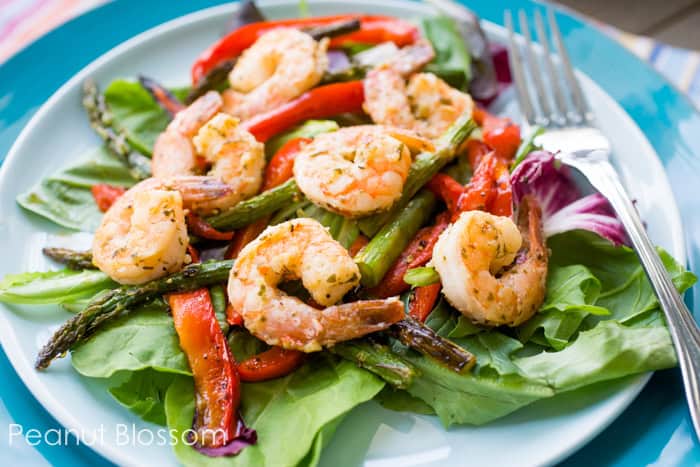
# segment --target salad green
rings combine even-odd
[[[248,447],[235,457],[211,458],[180,441],[173,447],[179,460],[188,465],[317,465],[321,451],[349,410],[373,398],[389,409],[438,416],[443,424],[484,424],[507,415],[531,403],[600,382],[674,366],[676,358],[661,310],[634,252],[624,245],[620,231],[597,197],[579,199],[548,155],[534,153],[531,137],[524,140],[516,157],[517,170],[513,173],[516,201],[531,193],[549,200],[543,207],[550,256],[546,299],[534,317],[516,328],[485,328],[475,325],[441,298],[425,321],[426,326],[476,356],[476,366],[469,372],[456,372],[388,335],[342,343],[329,351],[310,355],[299,369],[278,379],[242,385],[241,416],[263,442]],[[180,435],[191,428],[195,406],[193,377],[165,300],[144,292],[144,300],[125,308],[113,302],[113,318],[86,333],[87,337],[70,349],[72,367],[83,376],[105,380],[115,401],[146,421],[169,427]],[[430,220],[439,203],[433,193],[421,187],[441,169],[466,184],[472,169],[464,156],[452,163],[455,149],[476,125],[464,118],[434,154],[419,154],[399,209],[360,220],[346,218],[309,203],[299,192],[293,180],[276,188],[284,207],[267,202],[265,212],[254,219],[242,210],[209,218],[213,226],[244,227],[252,221],[270,215],[273,224],[297,217],[309,217],[325,225],[336,240],[348,249],[364,233],[372,238],[356,257],[364,286],[376,286],[416,232]],[[45,180],[16,200],[23,208],[68,229],[93,231],[102,218],[89,189],[100,182],[128,188],[137,182],[123,162],[101,147],[74,165]],[[65,270],[7,275],[0,283],[0,302],[15,304],[56,304],[76,312],[108,295],[117,285],[99,270]],[[170,117],[137,82],[116,79],[103,93],[113,116],[112,127],[125,134],[132,149],[150,157],[156,137],[167,125]],[[427,68],[461,89],[474,79],[472,58],[456,23],[443,16],[422,20],[423,31],[436,47],[436,58]],[[226,319],[227,301],[223,285],[212,285],[209,290],[217,320],[238,362],[269,347],[240,327],[230,326]],[[288,140],[338,130],[338,121],[310,120],[266,142],[268,158]],[[658,250],[679,292],[688,289],[697,279],[665,251]],[[424,287],[441,280],[435,269],[427,266],[409,269],[403,280],[413,287]],[[260,198],[243,208],[259,209]],[[120,288],[124,296],[131,297],[134,289]],[[188,89],[180,89],[174,95],[184,98]],[[287,289],[302,288],[292,282]]]

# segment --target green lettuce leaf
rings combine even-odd
[[[106,324],[94,334],[73,349],[71,361],[74,368],[84,376],[105,378],[113,376],[116,372],[124,370],[137,371],[151,368],[160,371],[189,375],[190,371],[186,358],[179,346],[179,341],[170,315],[164,302],[155,301],[130,312]]]
[[[595,304],[608,310],[612,315],[604,317],[591,317],[591,321],[597,322],[603,319],[612,319],[624,323],[657,308],[658,304],[655,295],[633,250],[627,247],[616,247],[604,239],[590,232],[584,231],[576,231],[553,236],[548,241],[548,246],[552,250],[551,265],[584,265],[601,283],[600,297]],[[687,270],[662,249],[658,248],[658,252],[676,287],[682,293],[698,280],[695,275]]]
[[[515,360],[515,364],[519,367],[526,378],[545,382],[549,386],[558,391],[567,391],[598,382],[618,378],[637,373],[672,367],[676,364],[675,352],[667,329],[660,325],[630,328],[615,321],[601,321],[595,328],[581,332],[577,339],[566,349],[556,352],[543,352],[536,355]]]
[[[0,282],[0,302],[18,304],[51,304],[68,303],[84,297],[89,297],[102,290],[113,287],[115,283],[105,274],[100,271],[88,270],[81,271],[65,270],[60,271],[38,272],[32,272],[6,275]]]
[[[245,448],[237,457],[223,458],[208,458],[180,441],[173,447],[179,460],[185,465],[230,466],[240,465],[271,466],[277,467],[303,465],[314,465],[318,462],[320,451],[344,415],[355,406],[372,398],[382,389],[384,383],[370,373],[356,367],[351,363],[338,360],[328,355],[318,354],[297,371],[283,378],[257,384],[244,384],[242,390],[241,411],[246,424],[258,432],[258,444]],[[165,405],[168,425],[175,434],[175,438],[180,440],[183,432],[191,427],[194,409],[194,396],[192,379],[179,377],[167,390]]]
[[[519,338],[524,342],[532,340],[544,346],[549,346],[557,350],[563,349],[582,324],[583,320],[590,314],[599,315],[605,315],[610,314],[606,308],[594,305],[600,294],[601,286],[600,282],[585,266],[579,265],[560,266],[555,264],[550,267],[547,280],[547,294],[543,306],[534,317],[519,327],[517,331]],[[543,331],[537,334],[539,330]]]
[[[431,63],[427,65],[426,70],[437,75],[454,87],[462,89],[466,89],[471,79],[471,55],[454,21],[446,16],[436,16],[422,19],[421,25],[426,38],[431,42],[435,51],[435,57]]]
[[[156,371],[149,369],[129,373],[127,379],[120,384],[109,388],[111,395],[122,405],[146,421],[164,426],[166,425],[165,406],[165,395],[168,388],[175,378],[175,374]]]
[[[151,155],[155,141],[160,133],[166,128],[171,119],[167,112],[156,103],[151,96],[138,82],[118,79],[112,82],[104,91],[105,101],[114,116],[113,126],[126,134],[128,142],[136,150],[146,155]],[[187,89],[176,89],[172,91],[175,96],[182,99],[187,93]]]
[[[59,225],[70,229],[82,231],[94,231],[99,225],[102,218],[102,214],[97,207],[90,190],[91,186],[98,183],[106,183],[119,186],[130,187],[136,182],[123,162],[111,154],[104,148],[99,148],[91,151],[78,163],[46,179],[27,193],[18,196],[17,201],[20,206]]]

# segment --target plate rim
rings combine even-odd
[[[5,181],[12,171],[12,166],[17,163],[19,150],[43,116],[77,82],[81,81],[94,70],[136,47],[168,30],[230,11],[234,6],[235,2],[216,5],[197,10],[161,23],[131,37],[89,62],[56,89],[31,117],[23,128],[8,152],[0,170],[0,190],[5,185]],[[18,371],[15,361],[28,362],[23,353],[12,351],[19,346],[11,345],[17,342],[16,335],[11,333],[12,342],[7,343],[8,333],[0,330],[0,343],[15,371],[32,395],[47,412],[66,428],[75,429],[82,434],[81,426],[50,392],[44,388],[35,371]],[[569,443],[568,449],[560,450],[556,456],[551,457],[547,464],[553,464],[562,460],[581,448],[618,418],[644,388],[654,372],[640,374],[623,390],[627,396],[616,408],[614,414],[606,419],[605,423],[598,424],[575,443]],[[591,78],[576,69],[578,73],[584,76],[608,98],[626,117],[640,134],[641,139],[663,167],[663,162],[646,136],[633,118],[622,107],[618,102]],[[110,444],[104,444],[99,448],[90,445],[92,451],[110,461],[128,464],[134,459],[120,456],[120,451]],[[4,66],[16,55],[23,53],[34,44],[52,31],[49,31],[18,51],[0,66]],[[261,2],[266,6],[293,4],[293,0],[265,0]],[[392,4],[398,6],[416,2],[412,0],[382,0],[382,4]],[[107,3],[83,11],[71,21],[107,5]],[[672,192],[674,216],[681,219],[678,205]],[[487,29],[505,30],[502,26],[483,19],[488,25]],[[681,234],[680,246],[687,261],[687,254],[683,231]],[[5,315],[1,312],[3,328],[9,324]],[[333,3],[326,0],[312,0],[308,3]],[[358,0],[358,4],[370,4],[372,0]],[[664,82],[669,83],[662,75],[652,69]],[[664,169],[664,179],[670,184],[668,174]],[[43,401],[50,400],[54,402],[50,407]],[[581,17],[577,15],[577,20],[582,21]],[[677,94],[683,94],[675,88]],[[28,366],[33,369],[31,362]]]

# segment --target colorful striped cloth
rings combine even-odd
[[[0,0],[0,64],[34,39],[60,24],[88,9],[103,3],[107,0]],[[700,107],[700,53],[659,43],[650,38],[637,36],[625,33],[606,25],[600,24],[603,29],[640,57],[650,63],[677,87],[688,94],[698,107]]]

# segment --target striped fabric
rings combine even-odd
[[[88,9],[105,2],[107,0],[0,0],[0,64],[34,39],[60,24]],[[698,107],[700,107],[700,53],[670,46],[656,42],[649,38],[631,35],[601,24],[602,28],[636,54],[650,63],[677,87],[688,94]]]

